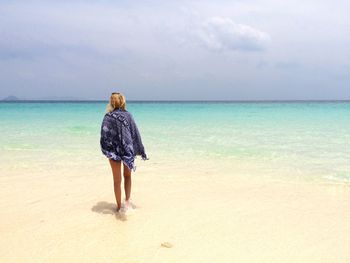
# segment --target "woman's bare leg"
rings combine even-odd
[[[124,170],[123,168],[124,184],[125,195],[125,199],[127,202],[130,198],[131,190],[131,170],[124,164],[123,163]]]
[[[114,191],[117,204],[117,211],[119,211],[121,207],[121,161],[116,161],[109,159],[110,164],[112,169],[114,185]]]

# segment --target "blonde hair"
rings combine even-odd
[[[111,112],[118,108],[120,108],[124,110],[126,110],[126,100],[124,95],[120,93],[116,92],[113,92],[110,97],[109,102],[107,105],[106,112]]]

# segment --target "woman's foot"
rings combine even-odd
[[[122,205],[117,205],[116,212],[118,213],[122,212],[123,209]]]
[[[134,204],[132,203],[130,199],[126,200],[124,200],[123,207],[123,209],[124,207],[126,211],[132,211],[136,208]]]

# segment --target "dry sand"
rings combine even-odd
[[[247,177],[237,171],[223,171],[208,169],[204,175],[199,171],[181,173],[175,169],[157,169],[141,163],[133,177],[132,200],[138,206],[133,213],[122,216],[115,215],[115,202],[112,183],[112,177],[107,162],[94,171],[84,170],[68,172],[56,171],[38,174],[2,174],[0,178],[1,185],[0,206],[1,225],[0,232],[0,262],[116,262],[120,263],[127,262],[260,262],[294,262],[328,262],[346,263],[350,262],[350,189],[349,185],[321,182],[310,182],[299,180],[272,180],[267,178]]]

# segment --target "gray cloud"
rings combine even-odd
[[[311,98],[317,94],[317,99],[326,98],[340,99],[350,96],[348,72],[348,68],[340,68],[350,60],[350,20],[347,13],[349,2],[339,0],[336,5],[327,1],[311,0],[300,7],[290,0],[279,2],[275,0],[229,1],[225,0],[211,1],[207,0],[171,1],[114,1],[110,0],[92,1],[52,1],[28,1],[0,1],[0,98],[11,94],[21,97],[31,97],[66,96],[101,99],[116,87],[133,99],[284,99]]]
[[[227,17],[212,17],[203,23],[201,28],[199,28],[198,33],[199,38],[202,40],[203,44],[211,50],[221,51],[230,50],[259,51],[264,50],[268,44],[270,40],[270,36],[266,33],[248,25],[237,23],[231,19]]]
[[[289,70],[294,69],[298,69],[302,66],[297,62],[293,61],[280,61],[282,62],[277,62],[275,65],[276,68],[280,69]]]

